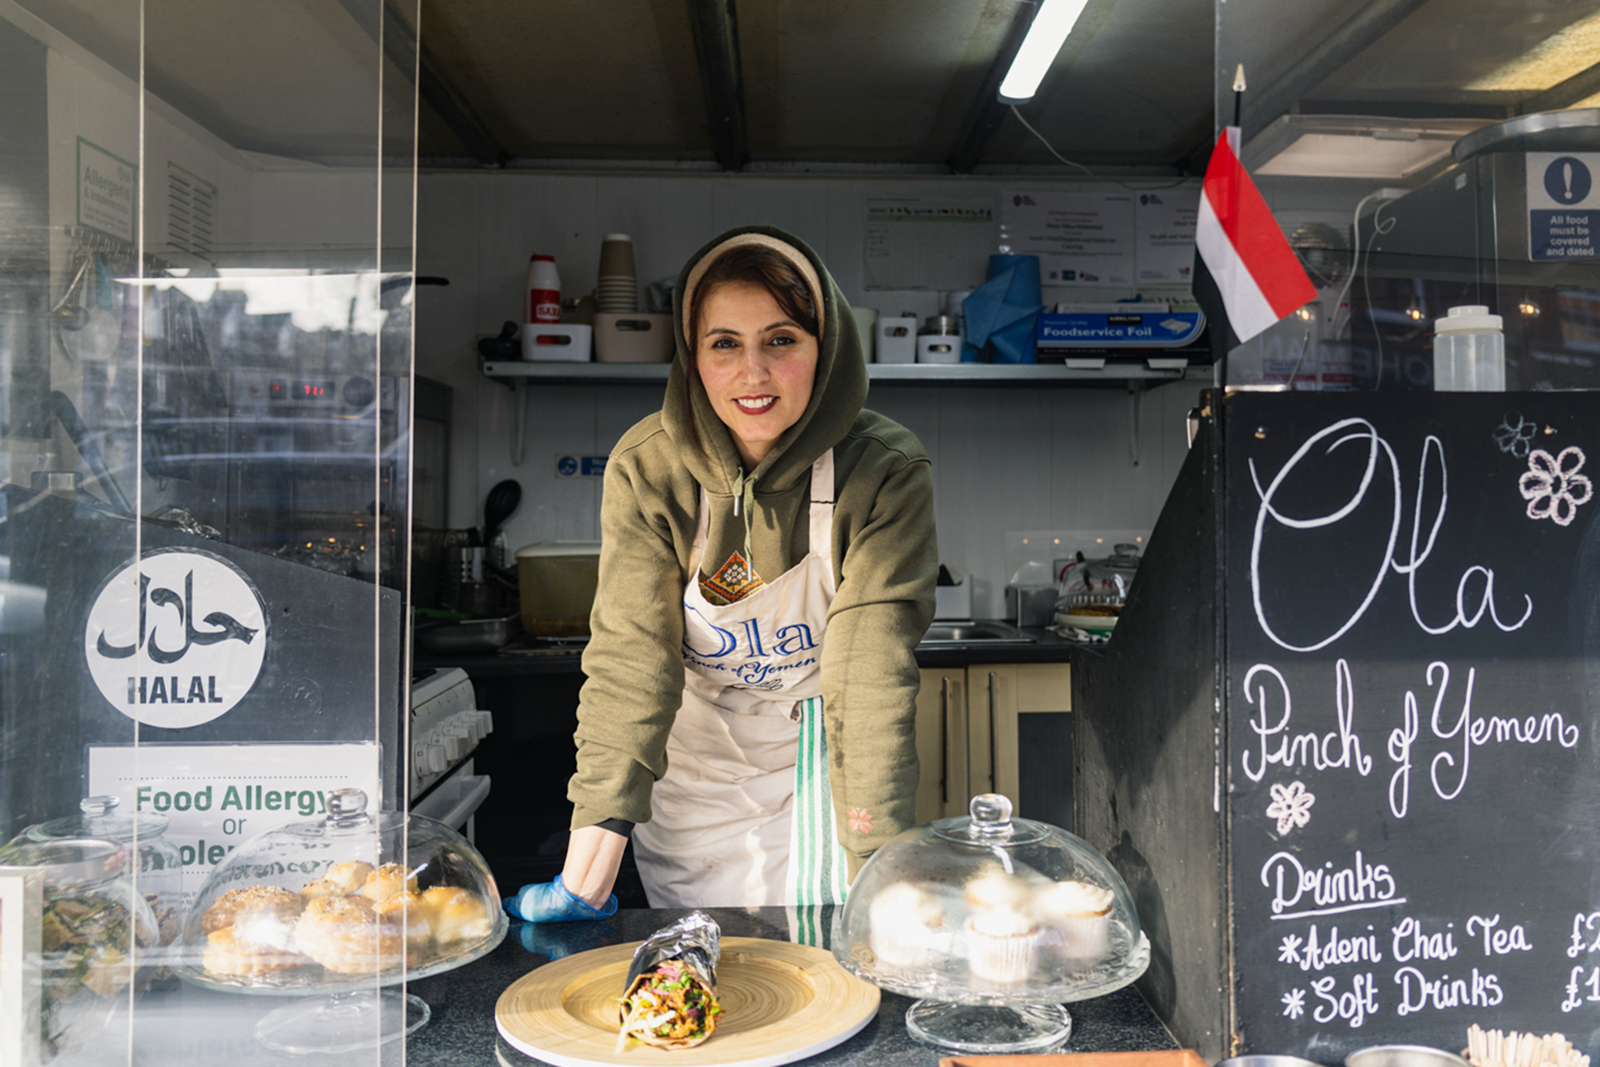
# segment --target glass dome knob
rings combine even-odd
[[[326,823],[333,828],[349,828],[370,821],[370,817],[366,814],[367,796],[363,790],[352,788],[341,788],[329,792],[327,799],[328,818]]]
[[[979,834],[996,836],[1009,834],[1012,828],[1011,817],[1012,805],[1008,798],[1003,795],[992,793],[975,795],[969,804],[969,814],[974,828]]]
[[[100,818],[111,814],[121,805],[118,797],[107,795],[86,797],[80,801],[80,809],[84,815],[90,818]]]

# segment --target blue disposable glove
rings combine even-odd
[[[552,882],[524,885],[514,897],[504,899],[504,908],[509,915],[531,922],[563,922],[602,919],[614,915],[619,904],[614,894],[609,897],[603,909],[596,909],[567,889],[558,874]]]

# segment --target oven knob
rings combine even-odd
[[[479,731],[480,735],[485,737],[493,732],[493,716],[491,711],[479,710],[476,713],[479,718]]]
[[[341,391],[343,401],[349,408],[365,408],[371,404],[376,394],[374,384],[371,379],[365,377],[357,376],[346,380]]]
[[[449,760],[445,746],[437,741],[430,741],[429,748],[430,771],[434,773],[440,773],[446,770],[449,764]]]

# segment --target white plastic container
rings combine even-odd
[[[1490,314],[1487,306],[1467,305],[1449,308],[1446,317],[1435,320],[1434,365],[1434,391],[1504,392],[1505,388],[1505,355],[1501,316]]]
[[[558,323],[560,318],[560,279],[553,255],[533,254],[530,259],[527,277],[527,322],[540,323]]]
[[[522,360],[529,361],[585,362],[591,359],[593,336],[593,326],[578,324],[551,324],[530,322],[523,325],[520,335],[522,347]]]
[[[919,321],[915,314],[895,317],[879,316],[876,326],[876,363],[912,363],[916,361],[916,344]]]
[[[958,364],[961,358],[962,338],[957,335],[919,335],[917,339],[916,363]]]

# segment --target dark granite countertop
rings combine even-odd
[[[494,1014],[499,995],[522,976],[552,959],[607,945],[639,940],[687,912],[680,910],[626,910],[605,921],[540,925],[514,922],[505,941],[489,954],[460,968],[407,984],[406,991],[424,1000],[431,1010],[430,1021],[408,1038],[385,1043],[379,1057],[368,1047],[337,1054],[289,1054],[268,1049],[255,1038],[255,1026],[266,1014],[294,1003],[316,1001],[315,995],[257,996],[169,981],[139,998],[130,1023],[125,1017],[106,1021],[107,1057],[74,1062],[140,1067],[351,1067],[380,1064],[384,1067],[534,1067],[537,1063],[498,1037]],[[1120,1051],[1176,1048],[1172,1037],[1132,987],[1069,1006],[1075,1026],[1066,1051]],[[884,992],[876,1019],[841,1045],[804,1061],[815,1067],[937,1067],[940,1052],[913,1042],[903,1024],[908,998]],[[790,908],[708,909],[727,935],[790,941]],[[331,1005],[329,1016],[346,1009]],[[132,1057],[124,1043],[132,1036]]]
[[[417,669],[459,667],[476,677],[498,677],[558,673],[575,673],[581,670],[581,647],[545,642],[524,636],[515,640],[500,653],[473,655],[418,655],[415,661]],[[1069,662],[1074,652],[1091,646],[1063,638],[1043,628],[1024,628],[1024,633],[1035,639],[1033,644],[977,643],[921,646],[917,651],[918,665],[924,667],[942,667],[981,663],[1014,663]]]
[[[506,941],[493,953],[464,968],[411,984],[410,991],[426,1000],[434,1011],[429,1025],[408,1039],[407,1067],[477,1067],[498,1061],[509,1067],[532,1067],[537,1063],[498,1037],[493,1017],[495,1003],[505,988],[551,957],[645,937],[686,912],[682,910],[627,910],[604,922],[544,925],[514,923]],[[1172,1037],[1133,988],[1069,1006],[1075,1027],[1067,1051],[1122,1051],[1176,1047]],[[902,1021],[910,999],[884,992],[876,1020],[841,1045],[804,1061],[816,1067],[851,1065],[887,1067],[937,1067],[941,1052],[912,1042]],[[708,909],[727,935],[791,941],[788,908]]]

